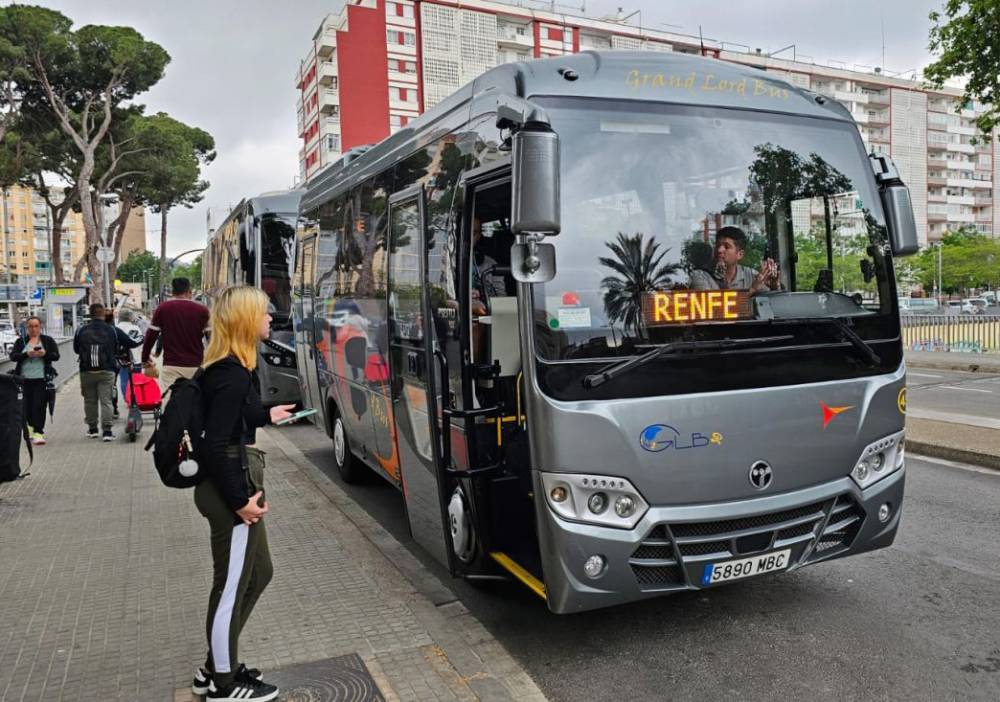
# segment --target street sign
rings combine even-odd
[[[99,247],[96,253],[96,257],[100,263],[105,264],[111,263],[114,258],[114,250],[108,247]]]
[[[30,300],[33,302],[41,302],[43,298],[44,287],[36,287],[33,291],[30,296]]]

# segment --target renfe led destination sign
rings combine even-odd
[[[748,291],[728,290],[709,290],[703,291],[679,290],[677,291],[660,291],[645,295],[643,301],[643,319],[648,326],[666,325],[679,323],[732,321],[751,318],[750,299]]]

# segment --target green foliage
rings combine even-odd
[[[959,78],[965,81],[964,93],[958,104],[962,105],[974,99],[988,105],[989,109],[977,118],[977,125],[982,134],[989,135],[1000,122],[1000,28],[1000,0],[947,0],[942,10],[931,12],[929,18],[934,24],[929,33],[929,49],[939,57],[924,69],[924,76],[934,87],[942,87],[947,80]]]
[[[942,238],[940,254],[943,292],[950,294],[965,291],[971,288],[997,288],[1000,284],[1000,241],[982,235],[969,227],[955,232],[949,232]],[[938,256],[937,247],[927,247],[914,260],[912,267],[914,276],[928,292],[936,287]]]
[[[159,290],[159,283],[158,260],[150,251],[131,251],[125,261],[117,266],[117,279],[127,282],[143,282],[147,281],[146,272],[151,273],[154,279],[151,288],[152,292]]]
[[[215,144],[211,135],[199,128],[189,126],[161,112],[145,118],[135,124],[135,132],[138,143],[145,149],[142,161],[145,166],[140,188],[145,200],[158,211],[178,206],[190,207],[200,201],[209,184],[199,178],[201,166],[211,162],[215,157]]]
[[[193,289],[200,289],[202,280],[202,255],[198,255],[191,263],[185,264],[175,265],[170,273],[170,279],[184,277],[190,280]]]

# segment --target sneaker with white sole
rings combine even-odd
[[[111,429],[104,429],[102,436],[102,441],[107,442],[111,442],[116,438],[114,434]]]
[[[95,427],[89,427],[86,436],[89,438],[97,438],[101,435],[98,429],[95,425]]]
[[[212,672],[203,666],[199,666],[194,676],[191,688],[194,695],[206,695],[208,691],[212,688]],[[262,677],[262,673],[259,669],[253,668],[247,668],[244,663],[240,663],[235,674],[237,680],[248,678],[258,680]]]
[[[217,689],[213,683],[207,693],[206,700],[214,702],[235,702],[249,700],[253,700],[257,702],[266,702],[276,699],[280,691],[277,687],[250,677],[234,680],[227,688]]]
[[[36,432],[31,435],[31,441],[33,445],[46,445],[46,439],[43,433]]]

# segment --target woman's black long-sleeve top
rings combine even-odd
[[[45,371],[45,376],[47,380],[56,375],[53,365],[60,357],[58,345],[53,338],[42,333],[39,338],[45,353],[43,360]],[[16,363],[14,374],[20,375],[23,362],[29,358],[27,354],[26,345],[27,339],[24,337],[19,337],[15,342],[9,354],[9,359]]]
[[[255,374],[247,369],[234,357],[228,357],[209,366],[201,377],[202,396],[205,403],[205,429],[201,463],[207,478],[214,484],[225,502],[234,512],[244,506],[253,493],[239,457],[231,455],[230,447],[239,447],[243,433],[243,442],[248,445],[255,443],[255,429],[269,424],[269,412],[262,406],[259,391],[259,382]]]

